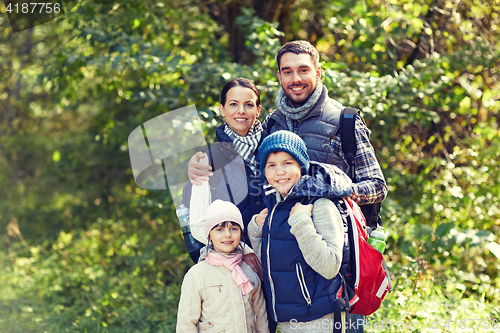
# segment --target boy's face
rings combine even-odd
[[[209,236],[209,240],[211,240],[216,251],[224,253],[233,253],[237,246],[239,245],[241,236],[241,231],[240,226],[234,223],[227,221],[217,225],[210,231]]]
[[[268,156],[265,168],[265,175],[268,182],[284,197],[288,194],[290,190],[298,181],[301,177],[301,169],[299,163],[288,153],[282,151],[272,153]]]

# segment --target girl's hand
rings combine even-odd
[[[268,214],[268,210],[269,209],[265,208],[256,216],[255,221],[260,228],[262,228],[264,224],[266,218]]]
[[[290,216],[291,216],[295,213],[302,211],[307,211],[312,213],[313,208],[313,204],[304,205],[299,202],[297,202],[292,208],[290,212]]]

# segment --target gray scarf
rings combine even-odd
[[[295,108],[290,106],[289,98],[286,96],[282,87],[279,89],[276,99],[276,104],[279,110],[285,115],[287,123],[288,130],[293,132],[293,124],[292,120],[299,120],[304,118],[309,112],[319,99],[321,95],[323,86],[319,81],[314,91],[310,96],[306,102],[302,106]]]
[[[224,131],[231,139],[237,152],[241,155],[246,164],[250,167],[254,174],[256,174],[256,163],[255,152],[259,145],[262,134],[263,129],[260,121],[256,119],[255,122],[249,130],[247,136],[240,136],[235,132],[226,124]]]

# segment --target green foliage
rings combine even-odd
[[[500,308],[490,306],[484,296],[484,292],[479,295],[464,297],[466,286],[451,276],[445,283],[438,283],[433,274],[431,266],[421,257],[417,255],[416,260],[409,256],[404,266],[394,265],[390,269],[398,271],[398,277],[392,293],[387,296],[378,312],[366,318],[368,323],[365,327],[367,332],[371,332],[395,330],[399,332],[454,332],[465,324],[468,329],[472,327],[479,332],[488,331],[497,321],[496,328],[498,328],[498,319],[500,315]],[[466,276],[464,280],[475,280],[473,274]],[[387,324],[392,323],[392,328]],[[483,281],[487,282],[483,276]]]
[[[396,286],[372,320],[413,321],[474,318],[499,319],[500,213],[500,136],[498,119],[500,90],[499,3],[494,2],[408,1],[286,1],[272,9],[264,3],[231,3],[218,1],[140,2],[126,0],[119,3],[82,1],[70,14],[31,30],[12,35],[5,15],[0,17],[0,177],[0,228],[6,232],[0,243],[0,332],[174,332],[180,282],[190,262],[184,249],[169,193],[140,190],[133,181],[126,138],[133,129],[151,118],[186,105],[196,104],[208,139],[213,140],[215,127],[223,121],[218,109],[220,88],[231,78],[246,77],[255,80],[262,94],[263,118],[274,108],[274,98],[279,88],[274,57],[283,40],[308,39],[319,49],[323,65],[323,80],[331,95],[346,105],[359,107],[372,133],[371,138],[389,186],[389,194],[383,205],[383,219],[390,235],[386,254]]]
[[[176,221],[170,208],[162,219],[152,221],[147,219],[107,220],[100,218],[86,228],[67,233],[62,231],[54,242],[45,241],[42,245],[19,248],[13,262],[7,266],[8,257],[3,256],[2,261],[6,266],[0,276],[4,292],[0,304],[2,331],[17,332],[27,331],[72,332],[94,331],[98,329],[110,332],[145,332],[152,331],[175,332],[175,322],[170,315],[176,312],[180,285],[188,260]],[[154,207],[148,207],[154,212]]]

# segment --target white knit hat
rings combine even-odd
[[[205,223],[205,234],[208,240],[210,232],[214,226],[227,221],[233,222],[238,224],[243,232],[244,226],[242,216],[238,208],[234,204],[230,202],[224,201],[218,199],[213,202],[208,208],[206,212]]]

